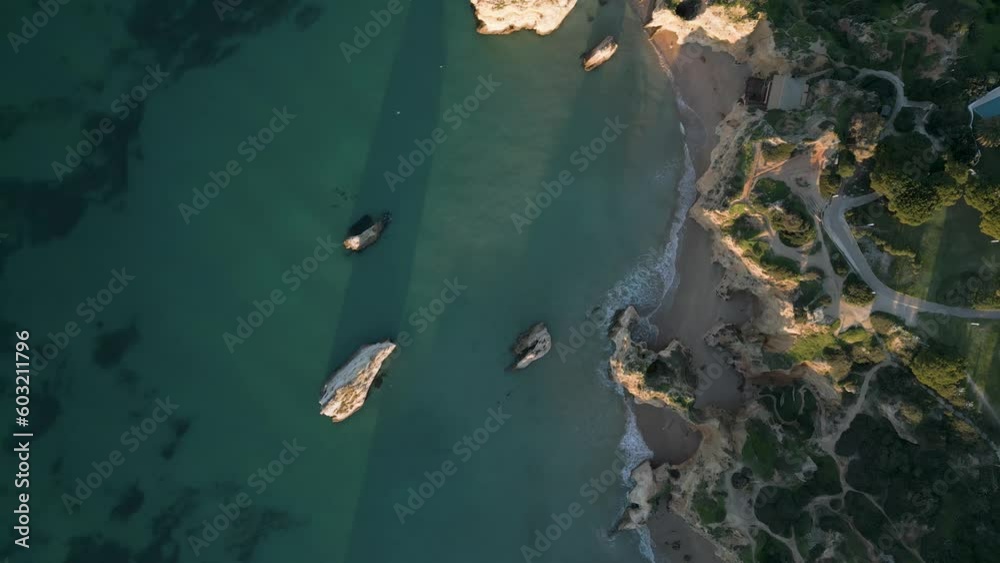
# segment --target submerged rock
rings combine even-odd
[[[618,49],[618,45],[613,36],[608,36],[584,56],[582,62],[584,69],[588,72],[596,68],[604,63],[612,57]]]
[[[540,35],[546,35],[556,30],[575,5],[577,0],[471,0],[478,23],[477,31],[482,34],[507,34],[522,30],[533,30]]]
[[[523,369],[549,352],[552,344],[551,337],[544,323],[537,323],[520,335],[512,348],[512,351],[518,359],[512,368],[518,370]]]
[[[391,221],[391,214],[385,212],[379,220],[373,220],[370,215],[366,215],[354,224],[348,232],[348,236],[344,241],[344,247],[349,250],[357,252],[362,250],[375,243],[381,236],[385,229]]]
[[[343,421],[363,406],[370,387],[384,362],[397,347],[391,340],[378,343],[364,346],[353,355],[350,360],[333,373],[322,388],[320,402],[322,415],[329,417],[335,422]]]

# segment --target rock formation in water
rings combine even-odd
[[[610,360],[612,376],[639,402],[660,406],[670,406],[683,413],[694,403],[697,384],[697,374],[691,365],[691,352],[676,339],[660,352],[649,351],[642,343],[632,341],[630,329],[639,317],[634,307],[630,306],[618,314],[612,326],[610,336],[616,348]]]
[[[363,406],[370,387],[384,362],[396,349],[396,345],[389,340],[361,347],[347,362],[331,375],[322,388],[320,402],[322,415],[329,417],[335,422],[343,421]]]
[[[385,212],[379,220],[373,220],[371,216],[367,215],[363,217],[352,226],[348,233],[348,237],[344,241],[344,247],[349,250],[358,252],[372,245],[379,239],[391,220],[391,215]]]
[[[551,337],[544,323],[537,323],[520,335],[512,348],[512,352],[518,358],[512,369],[518,370],[523,369],[530,364],[544,356],[550,351],[552,343]]]
[[[478,23],[477,32],[484,34],[507,34],[522,30],[533,30],[540,35],[547,35],[556,30],[575,5],[577,0],[471,0]]]
[[[596,46],[583,56],[582,63],[585,71],[589,71],[593,70],[607,61],[614,55],[618,48],[618,45],[613,36],[607,36]]]

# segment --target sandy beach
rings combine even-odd
[[[704,335],[719,323],[744,323],[753,313],[753,299],[749,296],[735,296],[725,301],[715,292],[722,275],[721,267],[712,262],[712,235],[692,219],[687,218],[676,264],[678,280],[676,287],[652,318],[659,331],[656,346],[664,346],[676,338],[690,348],[702,381],[697,405],[734,409],[740,405],[742,398],[742,377],[722,362],[704,341]],[[746,78],[751,74],[747,65],[737,64],[731,55],[696,45],[679,45],[675,33],[660,29],[650,38],[670,72],[679,101],[688,146],[697,177],[701,177],[711,164],[711,153],[718,142],[716,127],[742,95]],[[700,442],[700,435],[673,411],[638,404],[635,410],[638,427],[653,454],[653,464],[682,462],[695,452]],[[717,561],[711,543],[696,534],[666,506],[661,506],[647,522],[653,545],[658,553],[673,561],[708,563]]]

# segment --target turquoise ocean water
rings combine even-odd
[[[219,18],[211,2],[74,2],[3,62],[10,76],[0,130],[3,203],[3,317],[7,333],[29,329],[33,349],[66,344],[32,373],[31,549],[6,548],[10,561],[123,563],[273,561],[380,562],[510,562],[526,560],[522,549],[575,502],[582,510],[534,561],[585,563],[640,561],[645,555],[637,534],[608,535],[624,503],[621,483],[598,487],[591,482],[643,447],[626,437],[628,413],[604,370],[610,348],[603,332],[569,340],[595,310],[601,315],[633,301],[650,307],[662,293],[686,167],[673,92],[635,17],[621,1],[582,1],[554,35],[479,36],[467,2],[408,1],[348,63],[341,48],[388,3],[374,0],[348,4],[244,1]],[[318,415],[318,391],[326,376],[362,344],[393,337],[403,344],[361,412],[336,426]],[[382,242],[359,255],[321,251],[327,239],[337,243],[358,216],[385,211],[395,218]],[[537,321],[546,321],[560,348],[522,373],[505,372],[515,335]],[[104,117],[115,130],[61,180],[52,167]],[[618,36],[622,47],[611,62],[593,74],[581,71],[578,55],[609,33]],[[281,301],[240,344],[223,339],[277,290]],[[436,137],[433,152],[390,189],[385,177],[424,140]],[[169,73],[127,113],[114,103],[148,76],[147,64]],[[215,197],[198,200],[194,194],[234,160],[239,170]],[[38,6],[21,2],[2,11],[10,29]],[[112,458],[120,463],[91,490],[79,485]],[[554,199],[542,189],[562,174],[566,184]],[[237,498],[248,500],[238,516],[218,518]],[[13,508],[15,490],[7,478],[2,501]],[[422,486],[433,493],[421,503],[409,498]],[[270,127],[257,149],[246,138]],[[15,407],[12,377],[2,397]],[[9,447],[2,467],[15,471]]]

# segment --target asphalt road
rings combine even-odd
[[[822,222],[824,229],[855,271],[874,290],[876,299],[873,309],[890,313],[905,319],[913,320],[917,313],[932,313],[970,319],[1000,319],[1000,310],[980,310],[950,306],[921,299],[900,293],[890,288],[877,277],[862,252],[845,218],[845,211],[872,202],[880,198],[880,194],[874,193],[859,197],[837,197],[824,209]]]

